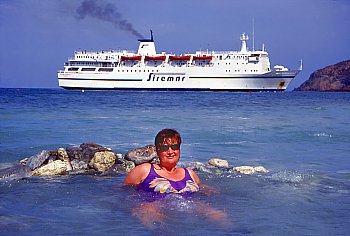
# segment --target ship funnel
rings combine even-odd
[[[241,52],[247,52],[247,47],[246,42],[249,38],[248,39],[248,35],[247,35],[244,33],[243,33],[240,38],[240,39],[242,42]]]
[[[143,55],[155,55],[156,53],[155,44],[153,38],[153,33],[150,29],[151,37],[150,39],[139,39],[138,41],[140,42],[138,50],[138,54]]]

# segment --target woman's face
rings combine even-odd
[[[174,138],[166,138],[161,144],[157,146],[157,150],[158,156],[160,160],[160,164],[162,165],[166,165],[170,164],[172,165],[176,165],[179,160],[180,156],[180,144],[178,144],[178,141]]]

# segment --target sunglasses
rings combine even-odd
[[[168,151],[168,150],[170,146],[172,150],[179,150],[180,148],[180,144],[174,144],[172,145],[160,145],[159,149],[162,151]]]

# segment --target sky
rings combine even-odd
[[[139,37],[149,38],[149,30],[152,29],[158,52],[185,53],[208,49],[217,51],[230,50],[239,51],[241,44],[239,37],[244,32],[249,35],[248,48],[252,49],[253,28],[255,49],[262,49],[263,45],[269,54],[271,65],[283,65],[291,69],[299,68],[301,59],[303,63],[303,70],[291,83],[288,90],[298,87],[309,78],[310,74],[314,71],[339,62],[350,59],[350,0],[178,0],[174,1],[164,0],[52,0],[48,1],[38,0],[0,0],[0,88],[58,88],[57,71],[63,69],[63,63],[73,56],[75,50],[101,50],[120,49],[137,50]]]

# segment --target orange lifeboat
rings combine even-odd
[[[164,55],[162,56],[145,56],[144,60],[147,61],[164,61],[166,60],[166,56]]]
[[[178,56],[174,55],[175,56],[169,56],[169,60],[172,61],[187,61],[191,59],[191,55]]]
[[[193,60],[212,60],[213,56],[209,55],[195,55],[197,56],[193,56]]]
[[[121,56],[121,60],[124,61],[128,60],[131,61],[136,61],[141,60],[141,56]]]

